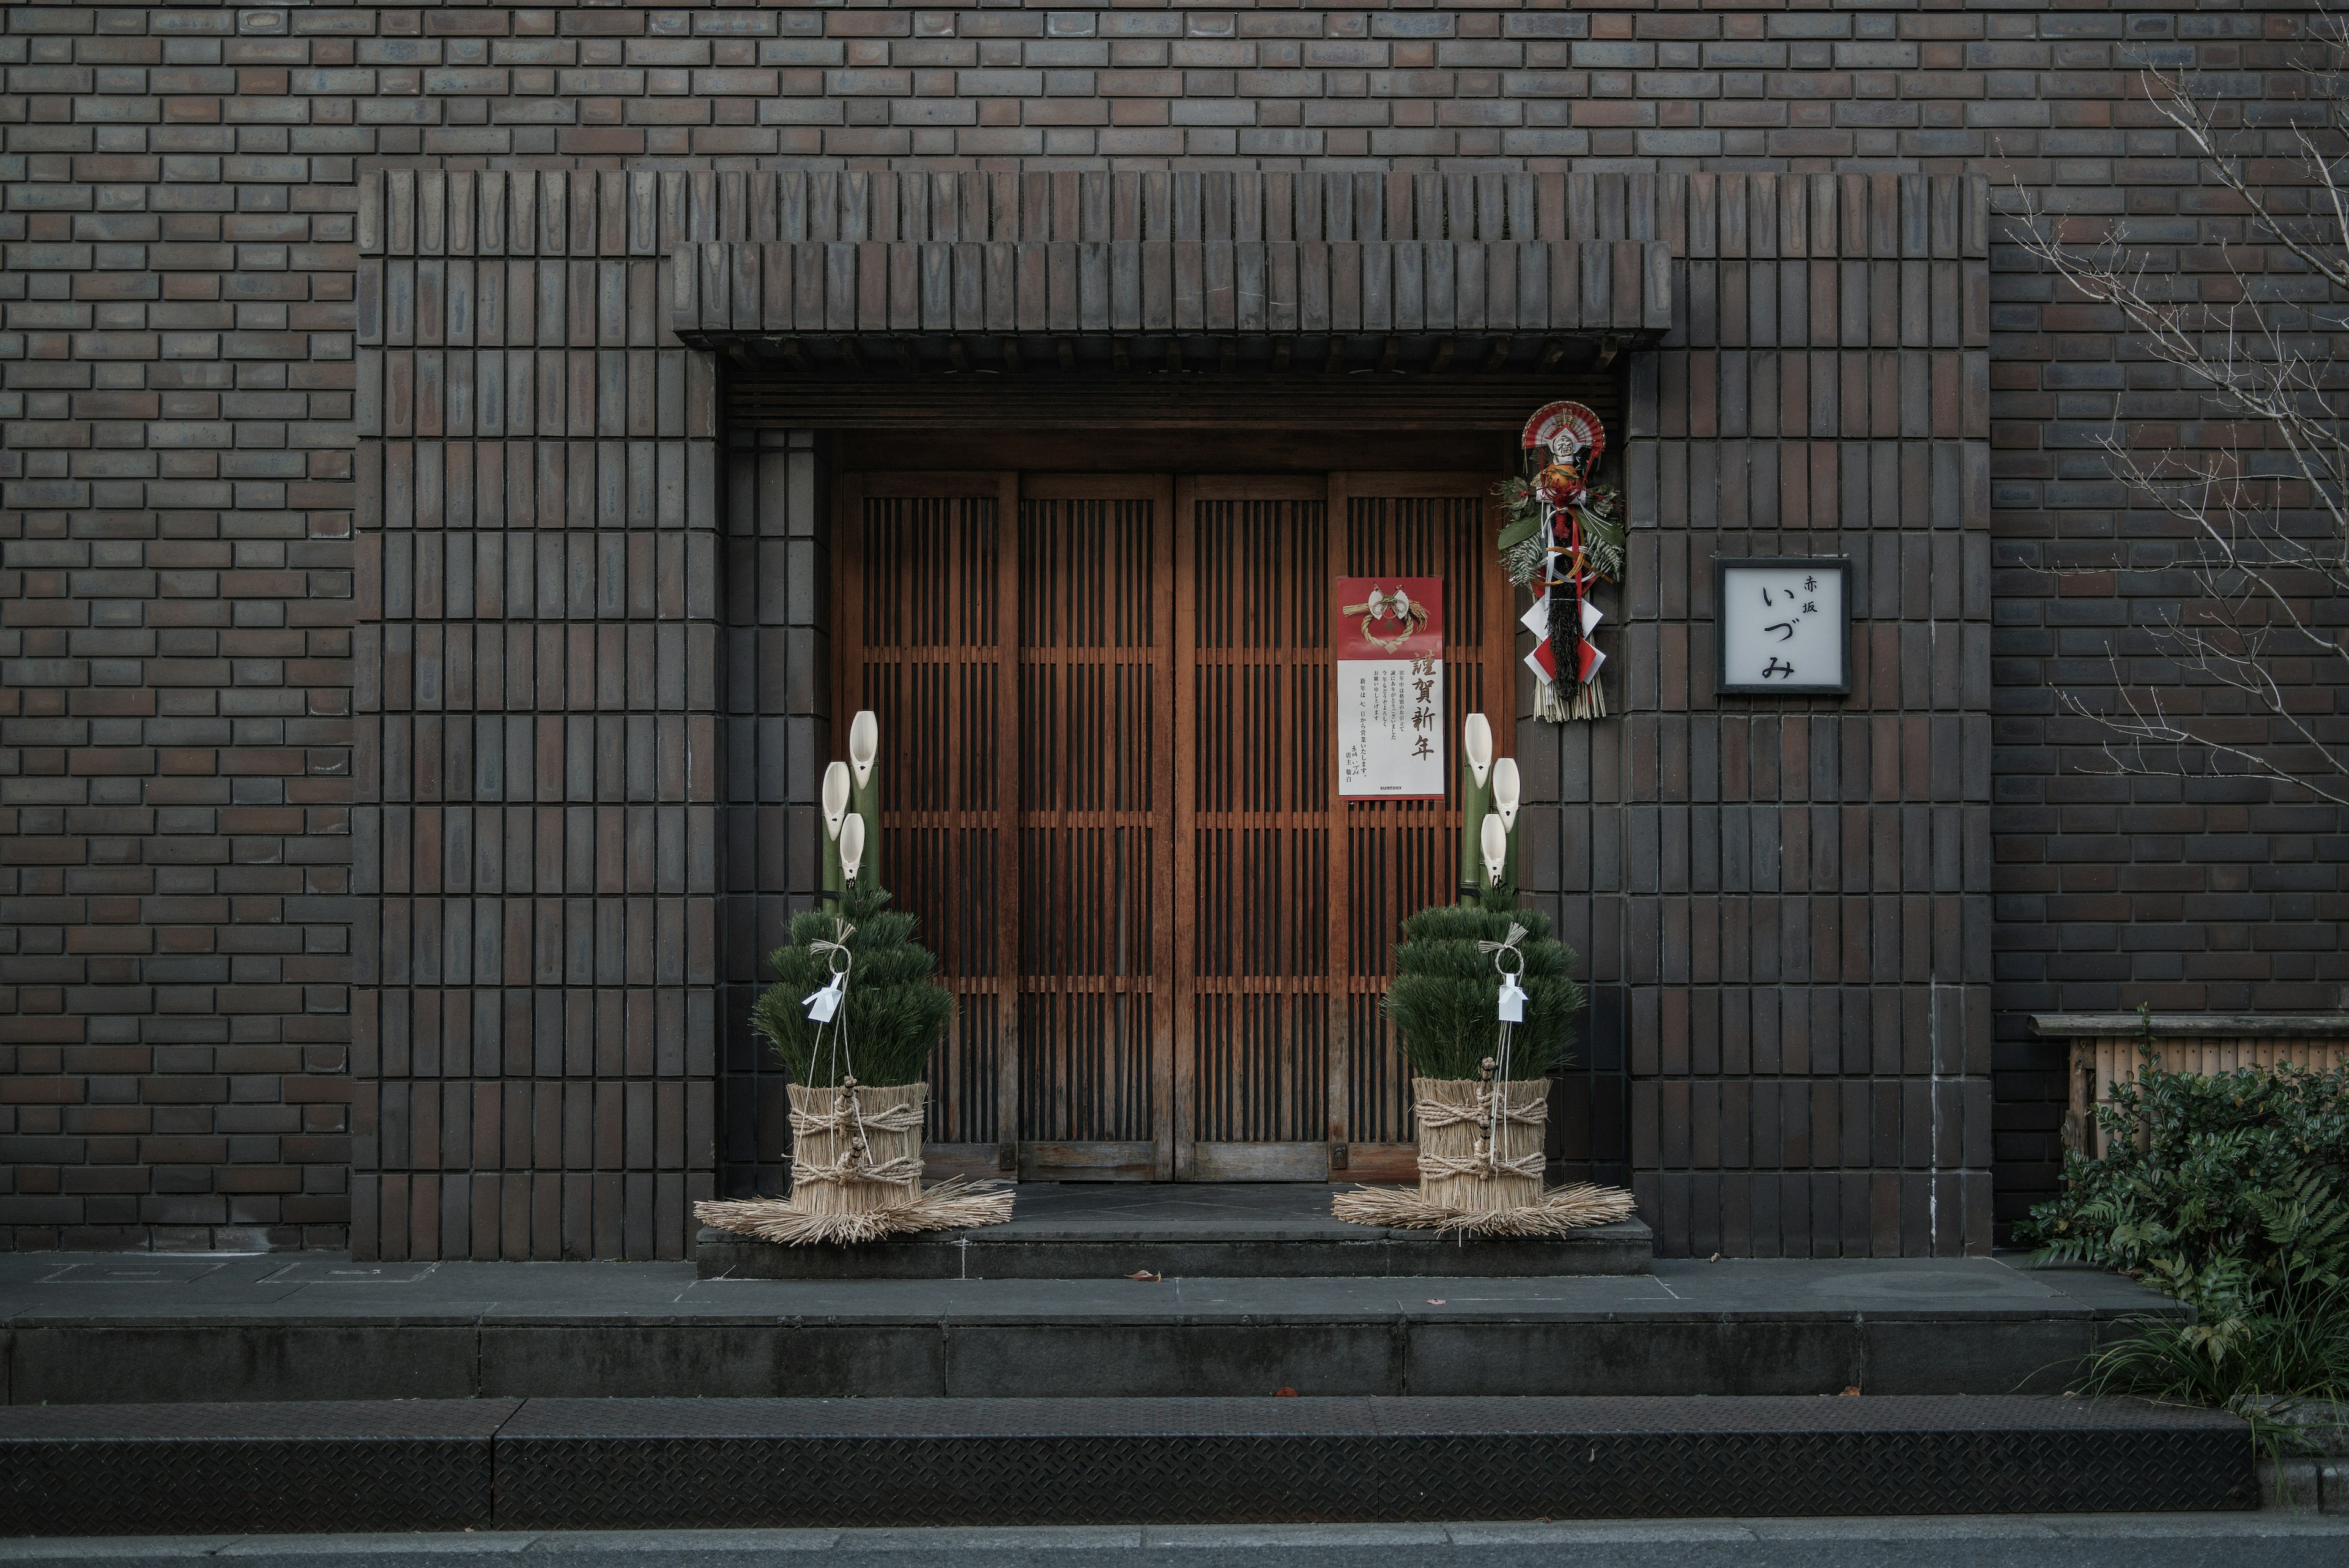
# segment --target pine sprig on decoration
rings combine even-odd
[[[1506,520],[1499,534],[1497,545],[1507,579],[1519,587],[1535,588],[1544,582],[1548,542],[1545,535],[1546,510],[1527,478],[1510,478],[1495,486]],[[1625,531],[1621,491],[1613,485],[1593,484],[1581,509],[1582,539],[1588,566],[1595,575],[1609,582],[1620,581],[1624,564]]]
[[[1550,936],[1551,921],[1539,912],[1514,908],[1514,889],[1489,889],[1483,906],[1430,906],[1407,918],[1395,955],[1395,974],[1382,1003],[1402,1037],[1402,1050],[1415,1077],[1458,1080],[1476,1078],[1483,1062],[1497,1054],[1499,976],[1492,956],[1475,944],[1505,940],[1512,922],[1527,928],[1517,946],[1526,964],[1518,983],[1528,994],[1525,1021],[1515,1028],[1509,1076],[1514,1081],[1535,1080],[1567,1064],[1566,1042],[1572,1021],[1585,1004],[1585,992],[1569,975],[1576,956]]]
[[[1621,492],[1611,485],[1591,485],[1580,516],[1585,551],[1593,572],[1609,582],[1620,581],[1624,566],[1625,532]]]
[[[957,1010],[954,997],[935,980],[936,959],[914,939],[916,917],[887,909],[891,895],[867,879],[850,886],[839,908],[800,914],[792,921],[791,944],[770,954],[769,965],[778,982],[761,995],[751,1009],[750,1028],[775,1047],[796,1084],[832,1087],[848,1072],[863,1085],[893,1085],[920,1081],[938,1038]],[[809,1019],[803,999],[830,981],[830,954],[811,950],[812,941],[835,940],[838,919],[854,928],[845,944],[854,960],[842,1016],[846,1020],[846,1062],[834,1047],[834,1029],[827,1025],[819,1043],[817,1025]]]

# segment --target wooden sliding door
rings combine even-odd
[[[932,1153],[946,1167],[1017,1169],[1027,1179],[1258,1180],[1409,1175],[1406,1085],[1377,1004],[1402,915],[1456,883],[1457,802],[1338,802],[1329,597],[1338,575],[1442,576],[1445,585],[1447,734],[1480,706],[1506,734],[1514,702],[1511,600],[1493,558],[1487,477],[1473,475],[1216,476],[850,473],[840,476],[837,714],[875,708],[885,737],[884,878],[922,919],[962,1010],[933,1070]]]
[[[1015,830],[1019,848],[1019,1168],[1024,1179],[1164,1179],[1173,1174],[1174,1141],[1166,1113],[1173,1007],[1172,702],[1172,512],[1169,483],[1154,476],[1020,476],[1018,567],[1019,706],[1010,731],[1019,763]]]

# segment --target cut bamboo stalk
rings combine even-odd
[[[1462,756],[1462,820],[1459,863],[1460,902],[1473,904],[1485,884],[1481,867],[1481,826],[1490,808],[1490,778],[1493,753],[1492,729],[1485,714],[1472,711],[1464,721]]]
[[[828,765],[822,784],[821,885],[824,893],[835,898],[844,888],[845,881],[840,862],[839,841],[850,806],[851,792],[850,774],[846,764],[836,761]]]
[[[864,818],[852,813],[843,819],[835,850],[843,885],[854,884],[864,873],[866,845],[866,831]]]
[[[857,711],[849,728],[848,763],[852,780],[849,809],[864,823],[864,852],[860,875],[870,880],[880,877],[880,807],[877,770],[879,742],[877,716],[870,710]]]
[[[1518,888],[1518,844],[1517,830],[1521,802],[1521,780],[1515,758],[1503,757],[1495,759],[1491,774],[1492,810],[1501,820],[1506,837],[1506,843],[1501,877],[1502,883],[1514,893]]]

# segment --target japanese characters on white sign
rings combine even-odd
[[[1848,617],[1849,563],[1842,558],[1719,560],[1718,565],[1719,690],[1731,693],[1842,693],[1850,690]]]
[[[1339,577],[1336,582],[1334,636],[1340,796],[1398,799],[1442,798],[1445,791],[1442,583],[1439,577]]]

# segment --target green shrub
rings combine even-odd
[[[2137,1274],[2165,1292],[2209,1309],[2251,1308],[2279,1282],[2277,1247],[2266,1235],[2274,1207],[2301,1198],[2303,1175],[2315,1175],[2320,1197],[2349,1200],[2349,1071],[2240,1070],[2206,1076],[2143,1066],[2134,1080],[2114,1084],[2112,1103],[2096,1112],[2111,1145],[2101,1158],[2067,1153],[2063,1196],[2038,1206],[2016,1230],[2017,1241],[2039,1246],[2047,1259],[2095,1263]]]
[[[802,913],[792,920],[791,944],[770,954],[769,965],[778,982],[761,995],[751,1010],[751,1028],[774,1046],[796,1084],[833,1087],[849,1072],[863,1085],[895,1085],[920,1080],[940,1034],[957,1010],[953,996],[935,980],[936,958],[914,940],[916,917],[887,909],[891,895],[868,879],[849,888],[835,916],[830,909]],[[804,998],[827,984],[832,971],[831,954],[811,950],[813,940],[833,940],[842,919],[853,928],[845,943],[853,961],[843,1017],[846,1023],[844,1060],[838,1029],[822,1030],[808,1018]]]
[[[2349,1072],[2246,1069],[2209,1075],[2158,1070],[2147,1063],[2096,1112],[2110,1146],[2102,1157],[2066,1154],[2063,1196],[2036,1207],[2016,1231],[2017,1241],[2039,1247],[2038,1261],[2088,1262],[2125,1272],[2195,1308],[2195,1320],[2137,1319],[2137,1335],[2100,1351],[2089,1367],[2092,1388],[2233,1404],[2259,1396],[2340,1397],[2349,1387]]]
[[[1550,937],[1551,922],[1538,912],[1514,909],[1515,891],[1505,888],[1488,891],[1484,905],[1433,905],[1407,917],[1394,959],[1395,973],[1384,998],[1384,1008],[1399,1032],[1402,1053],[1414,1076],[1454,1080],[1475,1078],[1484,1059],[1497,1054],[1499,974],[1493,954],[1478,949],[1477,942],[1504,940],[1512,923],[1526,928],[1517,946],[1526,964],[1517,982],[1528,993],[1525,1020],[1514,1028],[1509,1079],[1536,1080],[1566,1063],[1567,1031],[1586,1002],[1583,991],[1569,976],[1575,954]]]
[[[2322,1172],[2309,1171],[2288,1198],[2255,1191],[2245,1201],[2260,1217],[2261,1263],[2255,1270],[2236,1258],[2213,1259],[2178,1293],[2197,1306],[2196,1321],[2134,1319],[2137,1333],[2104,1348],[2091,1362],[2090,1385],[2096,1393],[2130,1393],[2237,1407],[2251,1398],[2349,1398],[2349,1287],[2342,1271],[2349,1257],[2349,1210]]]

